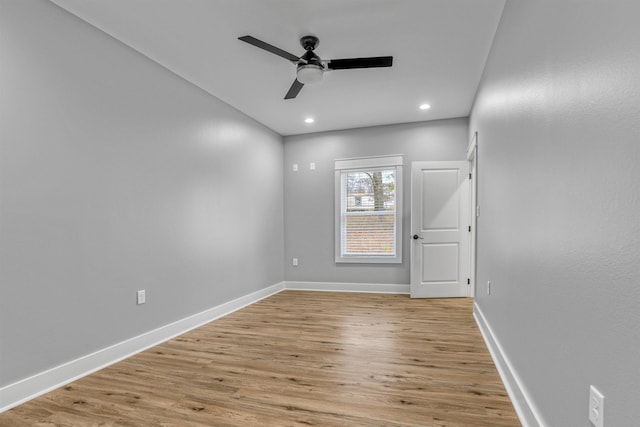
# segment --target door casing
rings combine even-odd
[[[470,175],[469,192],[469,216],[471,228],[470,241],[470,295],[475,297],[476,287],[476,261],[477,239],[477,226],[479,213],[479,209],[477,197],[478,170],[477,159],[478,132],[474,132],[467,150],[467,159],[469,162]]]

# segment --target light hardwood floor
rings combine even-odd
[[[440,426],[506,427],[521,426],[472,316],[472,299],[448,299],[412,300],[404,295],[284,291],[6,412],[0,415],[0,425],[4,427],[23,426],[248,426],[386,426]]]

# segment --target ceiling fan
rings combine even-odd
[[[304,36],[300,39],[300,43],[306,52],[300,57],[283,50],[249,35],[239,37],[240,40],[277,55],[291,62],[297,66],[297,76],[284,98],[285,99],[291,99],[296,97],[304,85],[320,81],[325,71],[363,68],[386,67],[392,66],[393,56],[388,56],[357,58],[322,60],[314,51],[319,43],[319,39],[311,35]]]

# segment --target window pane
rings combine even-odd
[[[395,178],[396,174],[395,169],[379,169],[342,172],[342,203],[341,216],[342,256],[395,256],[396,252],[395,244],[396,240]]]

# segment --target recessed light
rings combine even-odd
[[[427,110],[431,108],[431,105],[426,103],[422,104],[418,107],[422,110]]]
[[[308,124],[314,123],[315,120],[313,118],[309,117],[305,118],[304,122]]]

